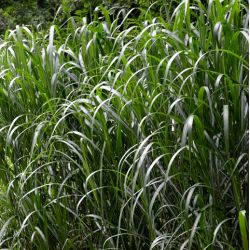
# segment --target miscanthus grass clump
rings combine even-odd
[[[89,24],[84,17],[81,22],[71,19],[62,27],[52,26],[47,33],[23,26],[6,32],[0,46],[0,248],[5,249],[163,249],[248,249],[247,227],[248,215],[248,105],[248,9],[246,1],[212,0],[203,5],[200,0],[185,1],[175,6],[162,6],[159,17],[152,17],[149,9],[136,20],[122,10],[112,22],[106,9],[98,8],[104,17],[100,21],[97,14]]]

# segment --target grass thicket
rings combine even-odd
[[[183,0],[173,9],[163,6],[160,10],[161,16],[153,17],[148,10],[135,20],[121,10],[115,20],[111,21],[107,10],[98,7],[104,17],[100,22],[97,16],[90,24],[84,17],[80,23],[71,18],[63,27],[52,25],[47,33],[24,26],[6,32],[0,46],[0,213],[0,248],[5,249],[179,249],[248,249],[248,181],[248,4],[242,0],[212,0],[204,6],[200,0]]]

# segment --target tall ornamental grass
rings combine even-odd
[[[122,10],[113,19],[105,8],[97,7],[92,22],[70,18],[63,26],[52,25],[47,32],[36,30],[26,26],[7,31],[0,45],[0,248],[5,249],[104,249],[139,250],[174,249],[189,250],[248,249],[248,117],[249,113],[248,84],[248,4],[242,0],[207,1],[193,0],[184,0],[177,3],[172,2],[159,8],[160,16],[152,16],[150,9],[143,11],[138,19],[132,19],[130,13]]]

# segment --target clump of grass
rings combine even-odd
[[[7,32],[0,46],[0,165],[1,187],[6,188],[6,195],[2,195],[8,209],[1,217],[0,244],[1,248],[18,249],[231,249],[246,247],[246,223],[248,215],[242,214],[248,207],[248,87],[248,9],[244,1],[211,1],[206,5],[196,1],[181,1],[170,16],[168,12],[154,19],[148,10],[138,21],[129,19],[129,14],[120,13],[124,22],[110,21],[107,10],[101,9],[106,20],[87,23],[84,18],[79,25],[71,18],[64,27],[52,26],[46,35],[24,26]]]

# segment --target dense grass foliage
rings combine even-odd
[[[243,1],[211,0],[208,5],[203,5],[200,0],[184,0],[171,12],[162,5],[162,16],[153,19],[149,10],[136,20],[128,18],[128,14],[121,11],[115,20],[111,21],[106,9],[99,8],[104,17],[100,22],[97,17],[89,24],[84,17],[79,24],[72,18],[62,27],[52,26],[47,33],[26,27],[19,27],[6,33],[0,45],[0,200],[0,247],[6,249],[178,249],[248,249],[247,226],[248,192],[248,5]]]
[[[127,10],[134,7],[147,9],[151,4],[153,0],[129,0],[125,1],[121,0],[0,0],[0,37],[5,32],[7,28],[11,29],[15,28],[17,24],[20,25],[27,25],[35,27],[39,26],[45,28],[49,26],[52,22],[58,24],[64,23],[66,19],[72,16],[78,18],[85,16],[91,21],[92,21],[93,12],[97,6],[101,5],[111,10],[112,8],[112,11],[123,8]],[[164,0],[158,0],[151,10],[156,14],[157,14],[161,5]]]

